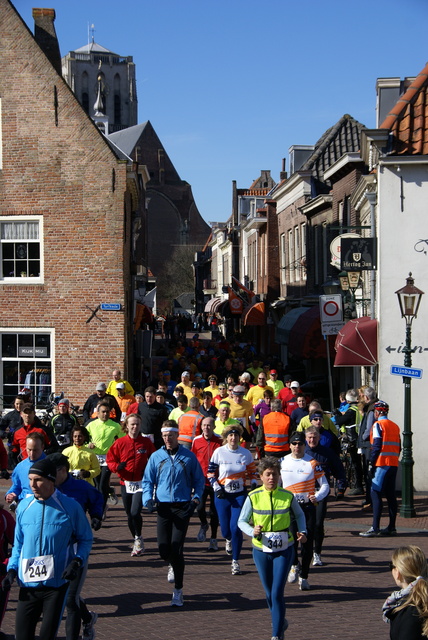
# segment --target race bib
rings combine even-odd
[[[126,493],[133,494],[138,492],[142,492],[142,481],[125,481],[125,483]]]
[[[98,455],[96,456],[99,462],[100,466],[107,466],[106,459],[106,455]]]
[[[262,551],[269,553],[277,552],[286,550],[288,547],[288,532],[283,531],[281,532],[262,532]]]
[[[23,582],[39,582],[48,580],[54,577],[54,564],[53,555],[46,555],[22,560],[22,564]]]
[[[234,479],[229,479],[225,481],[224,487],[226,492],[229,493],[238,493],[243,491],[244,490],[244,486],[243,479],[241,478],[238,478]]]

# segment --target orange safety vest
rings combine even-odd
[[[289,436],[290,420],[289,416],[281,412],[270,412],[263,417],[263,429],[265,441],[264,449],[266,453],[271,452],[286,452],[290,450],[289,441]]]
[[[191,410],[181,415],[178,420],[178,425],[179,431],[178,440],[181,442],[186,442],[191,444],[193,440],[197,435],[201,435],[201,424],[203,417],[199,412]]]
[[[377,424],[381,427],[382,435],[382,445],[380,453],[376,461],[375,466],[385,466],[398,467],[398,461],[401,447],[400,444],[400,430],[397,424],[388,419],[383,419],[373,424]],[[373,427],[370,433],[370,443],[373,444]]]

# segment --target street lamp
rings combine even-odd
[[[407,518],[415,517],[416,513],[414,508],[413,491],[413,468],[414,462],[412,454],[411,407],[411,377],[403,376],[404,390],[404,410],[403,433],[402,479],[402,500],[400,512],[401,516]],[[405,319],[406,323],[406,335],[405,346],[402,350],[404,354],[404,367],[411,367],[412,363],[412,354],[414,351],[411,346],[411,327],[413,319],[417,317],[417,314],[420,304],[424,292],[414,286],[414,280],[410,272],[409,276],[406,280],[406,286],[395,292],[398,298],[401,314]]]

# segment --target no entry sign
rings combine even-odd
[[[342,299],[342,295],[323,295],[319,297],[320,309],[321,331],[323,335],[335,335],[343,325]]]

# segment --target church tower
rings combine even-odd
[[[92,42],[71,52],[62,58],[62,75],[91,119],[97,119],[96,106],[102,105],[102,112],[108,123],[108,134],[137,124],[137,99],[135,65],[132,56],[123,57],[97,44],[92,35]]]

